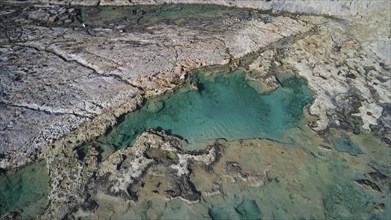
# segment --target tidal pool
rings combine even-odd
[[[140,133],[149,129],[162,130],[169,134],[180,136],[189,143],[189,149],[194,149],[200,143],[214,139],[223,138],[230,141],[234,140],[256,138],[264,138],[276,140],[281,140],[286,130],[297,125],[303,117],[303,107],[312,102],[312,94],[305,79],[295,76],[286,76],[280,77],[281,87],[269,93],[261,93],[260,88],[247,80],[244,72],[240,71],[229,73],[222,73],[206,76],[201,73],[195,73],[186,86],[170,94],[149,100],[145,104],[142,108],[125,116],[124,120],[107,135],[99,138],[97,142],[119,149],[132,145],[135,139]]]
[[[49,177],[45,161],[41,161],[25,167],[15,172],[0,176],[0,219],[6,212],[13,212],[20,213],[21,219],[30,219],[35,218],[36,215],[46,207],[48,203],[49,183]]]

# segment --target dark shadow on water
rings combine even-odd
[[[205,85],[202,83],[197,83],[197,88],[200,93],[203,93],[205,89]]]

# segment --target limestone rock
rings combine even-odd
[[[63,136],[80,125],[104,113],[114,110],[116,115],[124,114],[123,110],[115,110],[139,96],[149,97],[161,94],[174,89],[190,71],[204,66],[228,64],[232,59],[238,58],[284,38],[310,30],[314,26],[289,16],[273,16],[254,11],[244,13],[238,9],[219,16],[211,22],[207,15],[199,15],[187,19],[157,20],[153,18],[145,18],[145,23],[137,23],[138,15],[127,20],[120,20],[122,14],[111,10],[112,15],[103,19],[94,19],[100,13],[90,9],[82,9],[52,5],[10,5],[2,3],[0,18],[2,22],[0,37],[0,68],[3,73],[0,77],[0,104],[4,117],[3,130],[0,136],[2,142],[7,144],[0,146],[0,153],[9,155],[13,148],[15,152],[6,158],[18,158],[18,163],[2,161],[2,168],[26,164],[29,157],[33,157],[49,144]],[[21,118],[31,118],[39,122],[31,123]],[[23,131],[18,133],[6,126],[11,126]],[[22,110],[18,117],[9,112]],[[288,24],[290,29],[283,28]],[[50,19],[56,14],[56,19]]]

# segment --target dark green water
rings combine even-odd
[[[46,207],[48,201],[49,185],[49,178],[45,161],[41,161],[28,166],[21,169],[12,174],[0,176],[0,219],[2,214],[12,211],[20,212],[23,219],[30,219],[34,217]]]
[[[163,130],[170,134],[177,135],[188,141],[191,146],[195,146],[199,143],[209,140],[220,138],[232,140],[255,138],[265,138],[280,140],[286,130],[297,125],[303,116],[303,107],[312,102],[312,94],[304,79],[294,76],[280,77],[282,86],[275,91],[265,94],[260,93],[255,86],[250,85],[243,72],[236,71],[228,74],[219,74],[212,76],[205,76],[199,73],[194,75],[187,88],[183,88],[171,94],[150,100],[138,111],[128,114],[123,121],[106,136],[99,138],[98,142],[111,146],[117,149],[130,146],[140,133],[149,129]],[[199,89],[190,89],[191,84]]]

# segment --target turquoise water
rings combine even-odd
[[[371,138],[364,142],[355,136],[348,136],[344,132],[332,135],[331,143],[325,143],[324,139],[313,132],[310,128],[303,126],[303,107],[312,102],[312,94],[303,78],[290,75],[280,75],[278,79],[282,86],[270,93],[261,93],[260,85],[253,81],[247,81],[245,72],[237,71],[231,73],[225,72],[207,76],[200,72],[192,74],[185,86],[164,96],[150,99],[138,110],[123,117],[120,123],[96,142],[103,147],[110,147],[114,150],[130,146],[141,132],[150,129],[162,130],[185,139],[189,144],[186,148],[191,150],[203,146],[202,142],[213,139],[224,138],[233,142],[224,142],[223,153],[211,170],[207,170],[196,163],[192,165],[190,179],[197,190],[204,192],[220,192],[213,196],[203,195],[201,201],[195,204],[188,204],[180,200],[165,200],[163,195],[148,195],[154,188],[146,188],[140,191],[140,201],[124,213],[118,214],[118,219],[140,218],[145,219],[324,219],[389,219],[390,212],[389,205],[388,173],[379,168],[388,167],[388,157],[384,164],[377,155],[389,148],[380,144],[381,151],[371,150],[379,164],[368,164],[373,160],[371,155],[364,154],[367,146],[373,146],[375,142]],[[239,178],[233,182],[225,173],[227,162],[237,161],[245,175],[261,176],[267,172],[262,188],[251,186],[251,179],[244,181]],[[101,210],[96,216],[103,219],[113,206],[111,200],[106,205],[104,201],[99,202]],[[324,150],[317,146],[335,144],[336,150]],[[154,181],[155,175],[147,175],[141,181],[145,182]],[[251,140],[254,138],[265,138],[282,141],[278,143],[265,140]],[[370,188],[371,184],[381,189],[376,192]],[[285,138],[293,136],[290,143],[285,142]],[[368,185],[360,184],[355,180],[361,180]]]
[[[49,192],[49,178],[45,161],[41,161],[23,168],[11,174],[0,176],[0,217],[5,213],[12,211],[19,213],[22,219],[30,219],[37,215],[39,211],[42,211],[46,206],[48,201],[47,197]]]
[[[312,94],[304,79],[294,76],[280,78],[282,86],[275,91],[265,94],[260,93],[255,87],[250,85],[246,78],[245,73],[237,71],[229,74],[219,74],[208,76],[198,73],[190,80],[188,86],[168,95],[150,100],[138,111],[128,114],[123,121],[106,136],[99,138],[98,142],[111,146],[117,149],[130,146],[141,132],[150,129],[163,130],[170,134],[179,136],[186,140],[190,146],[195,146],[199,143],[209,140],[220,138],[232,140],[255,138],[268,138],[277,140],[281,139],[285,131],[289,128],[296,126],[303,116],[303,107],[312,101]]]

